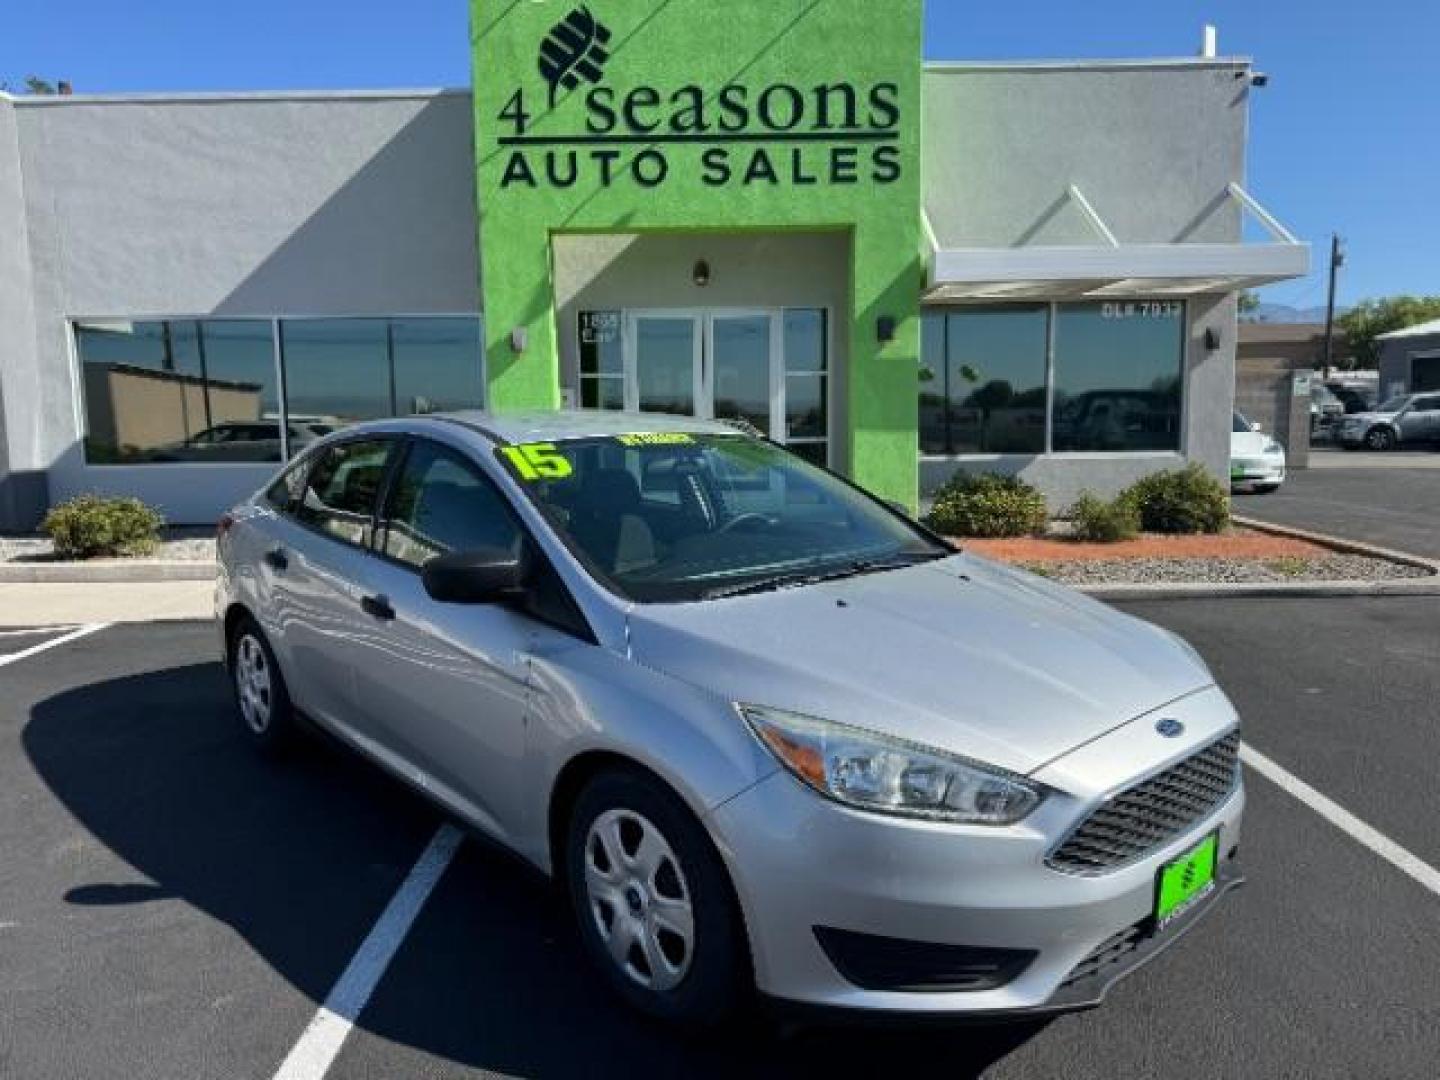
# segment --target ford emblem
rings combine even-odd
[[[1156,732],[1165,738],[1177,738],[1185,732],[1185,726],[1181,721],[1171,718],[1161,718],[1155,725]]]

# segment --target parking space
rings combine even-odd
[[[253,758],[236,735],[208,624],[108,627],[0,667],[0,880],[0,1075],[273,1077],[442,821],[425,803],[369,767],[320,743],[274,765]],[[940,1069],[947,1075],[1003,1078],[1154,1076],[1432,1077],[1440,1046],[1440,898],[1263,778],[1252,775],[1242,859],[1251,882],[1176,948],[1114,989],[1104,1009],[1043,1024],[872,1029],[844,1022],[784,1026],[756,1018],[720,1039],[690,1040],[629,1015],[583,967],[561,904],[538,876],[478,840],[467,839],[424,906],[327,1072],[332,1077],[869,1075]],[[1440,862],[1440,813],[1432,794],[1440,737],[1431,724],[1440,687],[1440,601],[1421,599],[1145,602],[1129,609],[1183,633],[1201,649],[1247,719],[1247,742],[1432,865]]]
[[[1347,464],[1353,456],[1336,451],[1314,457],[1325,465],[1291,472],[1280,491],[1262,495],[1239,493],[1234,502],[1236,513],[1274,523],[1313,530],[1353,540],[1367,542],[1440,560],[1440,453],[1429,452],[1411,455],[1353,455],[1354,459],[1378,459]]]

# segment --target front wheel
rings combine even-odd
[[[1365,445],[1372,451],[1384,452],[1394,449],[1397,440],[1393,431],[1384,427],[1377,427],[1372,429],[1365,435]]]
[[[726,870],[706,832],[681,801],[659,782],[637,772],[608,772],[593,779],[579,795],[567,834],[566,873],[569,892],[584,949],[614,989],[634,1007],[662,1019],[698,1027],[716,1027],[733,1013],[746,986],[747,963],[742,924]]]

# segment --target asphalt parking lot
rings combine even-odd
[[[274,1077],[441,823],[429,806],[368,766],[320,743],[277,765],[257,760],[239,740],[208,624],[155,624],[0,636],[0,987],[0,1077]],[[1042,1024],[881,1029],[749,1023],[717,1040],[686,1040],[624,1012],[583,966],[560,905],[536,875],[473,838],[465,841],[420,912],[326,1075],[337,1077],[894,1075],[912,1072],[984,1077],[1435,1077],[1440,1056],[1440,897],[1265,778],[1251,773],[1243,859],[1250,883],[1174,949],[1115,988],[1103,1009]],[[1434,763],[1440,759],[1440,599],[1153,601],[1127,608],[1184,633],[1205,655],[1247,719],[1247,743],[1431,866],[1440,864],[1440,800],[1434,799]]]
[[[1440,560],[1440,452],[1424,451],[1383,454],[1352,454],[1337,450],[1315,451],[1310,469],[1291,471],[1282,489],[1263,495],[1239,493],[1235,501],[1235,513],[1283,525],[1308,529]]]

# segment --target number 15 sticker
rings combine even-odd
[[[566,479],[573,474],[573,468],[568,459],[558,452],[553,443],[537,443],[505,447],[501,451],[521,478],[529,482]]]

